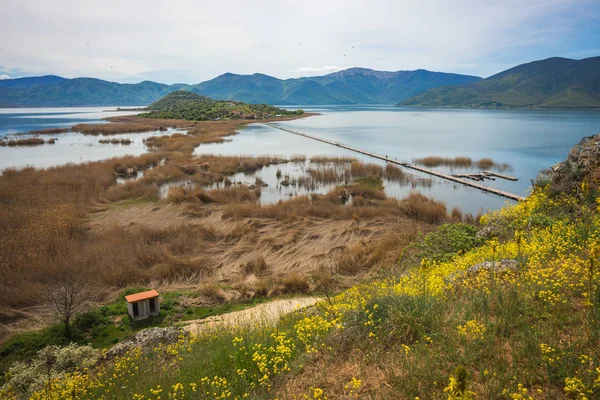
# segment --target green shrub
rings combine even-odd
[[[63,377],[65,374],[92,366],[97,362],[100,356],[99,351],[94,349],[89,345],[81,346],[74,344],[70,344],[64,347],[53,345],[48,346],[39,351],[33,359],[29,363],[19,362],[15,363],[9,370],[6,376],[7,380],[2,389],[12,388],[16,392],[26,397],[36,390],[43,388],[47,381]]]
[[[483,244],[483,239],[477,236],[477,228],[471,225],[459,223],[453,224],[445,224],[441,226],[435,231],[414,242],[405,249],[400,257],[400,261],[412,265],[419,265],[422,259],[427,259],[432,261],[445,262],[450,260],[460,253],[463,253]]]

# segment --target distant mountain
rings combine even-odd
[[[480,81],[463,85],[438,87],[416,95],[399,103],[398,106],[441,107],[511,108],[509,107],[530,108],[600,108],[600,57],[596,57],[579,60],[556,57],[520,65]]]
[[[389,72],[358,68],[353,68],[324,76],[282,80],[262,74],[242,75],[227,73],[208,81],[193,85],[176,84],[168,85],[147,81],[136,84],[122,84],[90,78],[67,79],[55,76],[49,76],[0,80],[0,106],[27,107],[71,106],[140,105],[147,105],[176,90],[183,89],[218,100],[233,100],[256,104],[262,103],[271,104],[303,105],[318,104],[394,104],[424,90],[444,85],[454,85],[477,81],[479,77],[427,71],[423,70]]]
[[[39,107],[62,106],[98,106],[119,105],[123,106],[138,105],[146,105],[169,93],[187,85],[168,85],[147,81],[135,84],[122,84],[91,78],[82,78],[68,79],[57,77],[40,77],[38,78],[23,78],[0,81],[0,105],[18,107],[22,106]],[[14,86],[10,83],[15,81],[19,81]]]
[[[191,90],[197,93],[217,99],[238,100],[253,103],[286,104],[394,104],[422,91],[444,85],[455,85],[477,81],[482,78],[472,76],[434,72],[423,70],[390,72],[359,68],[352,68],[323,76],[282,80],[261,74],[239,75],[228,73],[194,86]]]
[[[64,78],[53,75],[44,75],[46,76],[34,77],[30,77],[10,79],[0,80],[0,87],[23,88],[30,88],[39,85],[51,85],[56,84],[66,79]]]

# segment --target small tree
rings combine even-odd
[[[64,325],[65,336],[70,339],[71,337],[71,330],[70,323],[71,319],[80,308],[89,300],[91,292],[90,277],[85,268],[81,267],[67,267],[54,274],[48,284],[48,295],[52,303],[54,309],[60,317]]]

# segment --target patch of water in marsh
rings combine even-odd
[[[125,133],[113,135],[85,135],[75,132],[71,132],[53,135],[39,135],[46,141],[52,138],[57,139],[54,144],[46,144],[34,146],[0,147],[0,171],[10,167],[14,168],[31,167],[44,168],[72,163],[80,163],[103,160],[127,155],[138,156],[148,152],[145,139],[154,136],[161,136],[187,132],[170,128],[165,131],[155,131],[139,133]],[[124,139],[130,140],[131,144],[100,144],[99,140]],[[18,135],[18,139],[32,137],[28,135]],[[8,140],[17,138],[10,135],[2,138]]]
[[[291,161],[286,163],[269,165],[252,172],[240,172],[229,176],[222,181],[202,188],[206,190],[213,190],[224,189],[238,185],[245,185],[253,189],[260,187],[259,203],[264,206],[304,195],[317,194],[325,195],[337,186],[352,183],[353,178],[350,172],[350,162],[314,162],[307,161]],[[405,173],[402,179],[386,175],[382,178],[385,194],[391,197],[405,197],[414,189],[431,186],[432,180]],[[169,182],[159,186],[160,199],[167,200],[170,187],[182,187],[189,190],[199,188],[197,184],[189,180]],[[351,204],[351,197],[346,204]]]

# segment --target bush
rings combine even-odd
[[[94,349],[90,345],[81,346],[73,344],[63,347],[52,345],[48,346],[38,352],[30,363],[18,362],[13,365],[9,370],[7,374],[7,381],[2,388],[4,390],[12,389],[14,392],[22,394],[24,397],[29,395],[33,392],[42,388],[50,380],[62,378],[65,374],[90,367],[98,361],[100,354],[98,350]]]
[[[461,223],[445,224],[441,226],[435,231],[408,246],[401,255],[400,262],[407,262],[412,265],[420,264],[421,260],[425,258],[432,261],[444,262],[449,261],[457,255],[468,251],[482,244],[484,240],[477,236],[477,229],[473,226]]]
[[[243,271],[246,276],[252,274],[256,276],[260,276],[265,275],[268,270],[268,266],[263,256],[259,255],[247,262],[243,267]]]
[[[305,275],[298,273],[294,273],[284,278],[282,282],[284,286],[285,293],[302,293],[306,294],[310,293],[310,288],[307,277]]]
[[[411,193],[407,198],[402,201],[402,207],[405,215],[410,218],[427,223],[440,223],[447,219],[447,213],[445,204],[428,198],[419,193]]]

